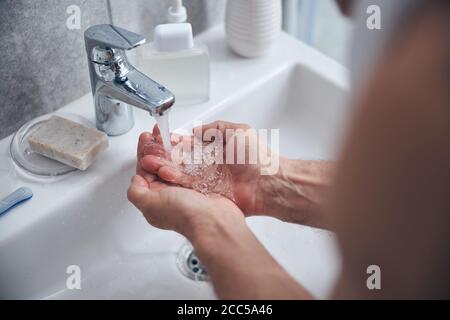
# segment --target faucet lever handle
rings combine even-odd
[[[101,49],[118,49],[129,50],[134,48],[145,43],[146,41],[145,37],[130,31],[108,24],[103,24],[101,25],[96,25],[91,27],[85,31],[84,36],[86,44],[86,49],[89,56],[93,49],[97,47]]]

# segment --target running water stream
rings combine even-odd
[[[165,113],[161,115],[155,116],[155,120],[157,121],[160,132],[163,142],[164,149],[168,152],[170,152],[172,148],[170,138],[170,134],[169,117],[168,112],[165,112]]]

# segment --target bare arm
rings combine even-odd
[[[217,219],[210,219],[206,224],[195,224],[189,231],[187,236],[195,248],[197,254],[202,262],[206,267],[213,283],[215,291],[219,298],[228,299],[312,299],[311,295],[299,284],[279,265],[260,243],[244,221],[238,217],[224,214],[216,214]]]
[[[344,263],[342,277],[336,292],[336,298],[441,298],[449,294],[450,247],[449,242],[450,204],[450,64],[449,21],[447,7],[424,10],[416,19],[410,30],[402,35],[401,41],[386,54],[379,65],[367,91],[358,104],[358,111],[337,172],[336,187],[330,212],[334,212],[335,224],[342,250]],[[368,290],[366,269],[370,265],[378,265],[381,269],[381,290]]]
[[[283,221],[321,228],[330,228],[329,218],[325,210],[325,203],[334,179],[335,165],[333,162],[325,161],[313,161],[281,159],[279,172],[275,175],[262,177],[259,183],[259,189],[262,195],[261,200],[263,204],[263,213],[267,215],[273,216]]]

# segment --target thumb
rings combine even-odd
[[[152,196],[152,192],[150,190],[146,181],[143,177],[137,175],[132,178],[130,187],[128,189],[127,196],[129,201],[134,204],[136,208],[143,212],[148,209],[148,205],[149,201]]]

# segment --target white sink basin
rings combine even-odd
[[[50,180],[32,178],[13,167],[7,151],[10,138],[0,141],[0,168],[2,176],[0,192],[20,186],[28,186],[34,191],[35,197],[0,218],[0,298],[123,299],[186,299],[215,298],[210,283],[192,281],[181,274],[176,265],[176,256],[185,239],[173,232],[162,231],[149,226],[143,216],[125,199],[130,177],[134,174],[136,144],[139,133],[152,128],[155,121],[142,111],[135,110],[136,125],[132,131],[120,137],[110,138],[110,148],[88,171],[72,173],[62,178]],[[247,123],[257,128],[280,129],[280,152],[288,157],[310,159],[331,159],[335,157],[347,112],[345,100],[347,88],[346,71],[338,64],[286,35],[282,36],[276,49],[269,57],[258,60],[247,60],[236,57],[226,49],[221,28],[215,28],[199,38],[209,45],[212,58],[212,97],[208,104],[173,109],[171,116],[172,127],[182,132],[191,127],[194,120],[212,121],[219,120]],[[269,218],[248,218],[249,225],[275,258],[297,279],[319,298],[326,298],[332,289],[340,268],[340,262],[333,233],[285,223]],[[94,121],[91,97],[88,95],[63,108],[64,112],[78,113]],[[68,290],[66,268],[74,264],[81,268],[81,290]]]

